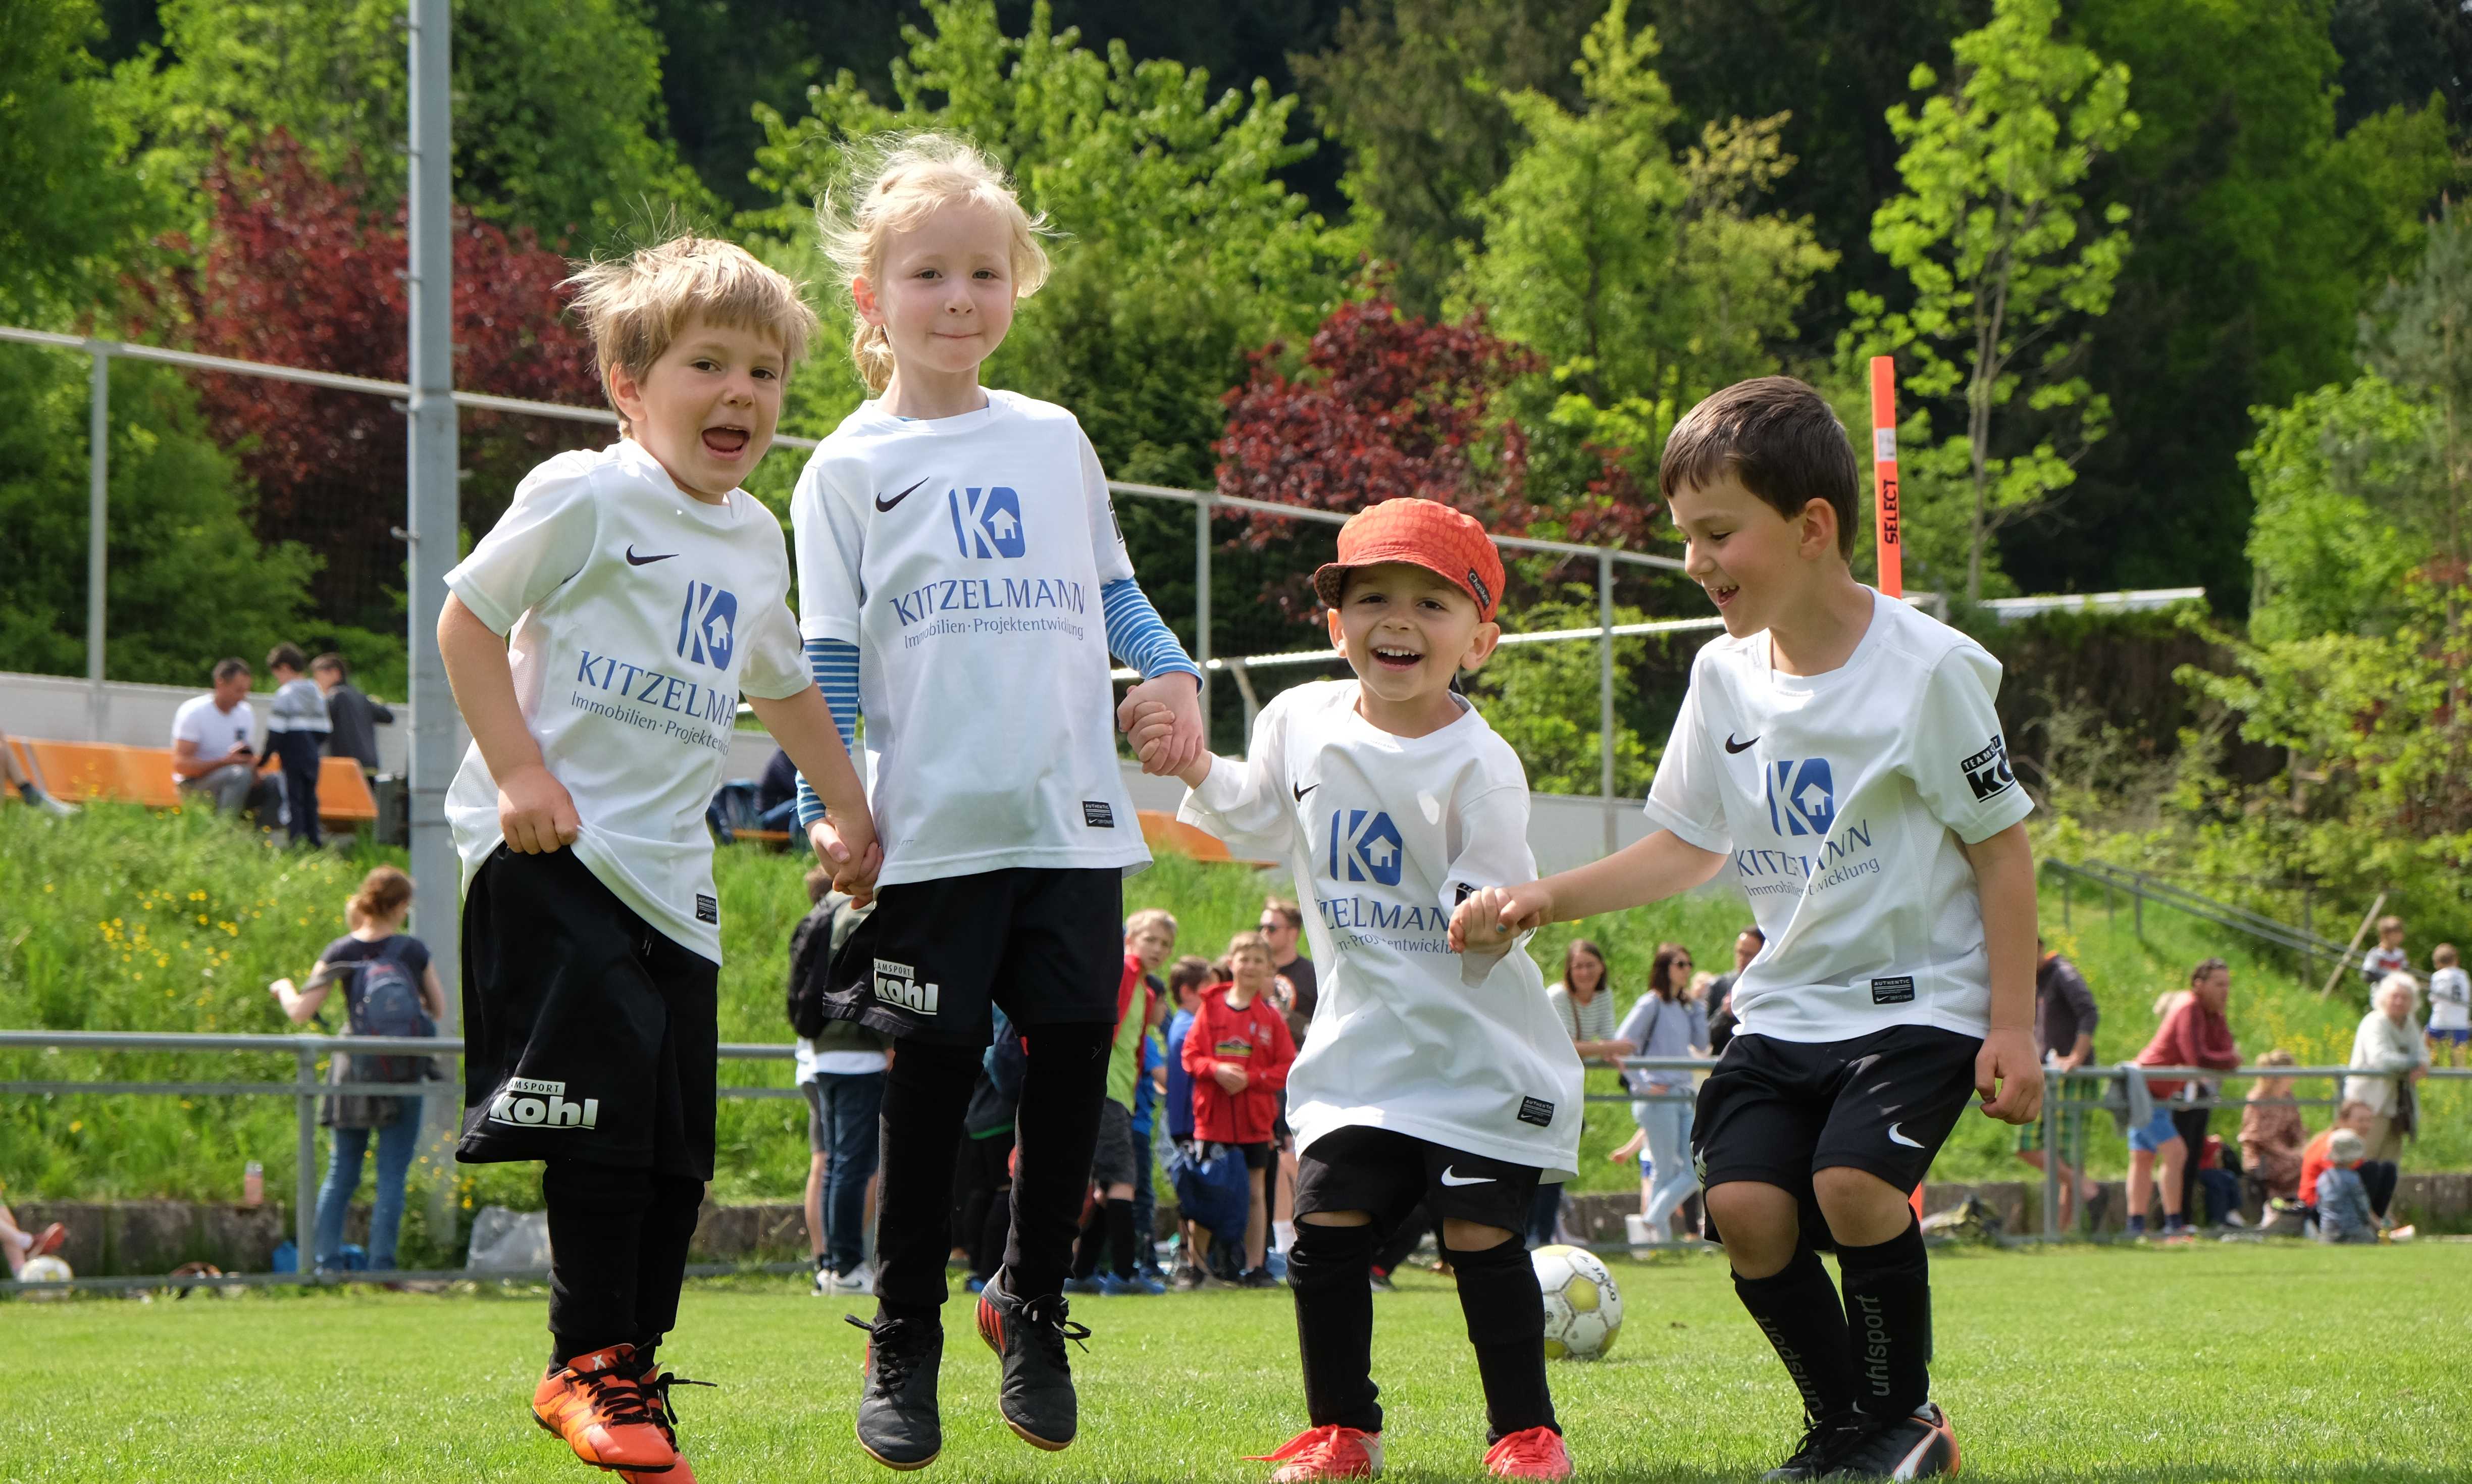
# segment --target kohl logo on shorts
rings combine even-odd
[[[511,1077],[490,1104],[487,1120],[519,1127],[551,1129],[597,1127],[598,1098],[570,1101],[565,1096],[566,1083]]]
[[[970,487],[948,490],[948,505],[961,556],[973,559],[1022,558],[1027,552],[1018,493],[1010,487]]]
[[[681,611],[677,649],[679,658],[725,671],[734,653],[738,602],[734,594],[706,583],[689,581]]]
[[[2014,785],[2016,781],[2006,752],[2005,739],[1995,734],[1985,749],[1962,760],[1961,767],[1976,802],[1985,802]]]
[[[1404,860],[1403,838],[1386,812],[1341,808],[1332,812],[1328,856],[1328,874],[1333,881],[1370,882],[1392,888],[1400,884]]]
[[[1786,836],[1826,836],[1838,814],[1831,765],[1825,758],[1777,760],[1768,766],[1768,804],[1773,831]]]
[[[873,961],[873,993],[879,1000],[922,1016],[935,1016],[938,1010],[939,986],[933,982],[921,982],[913,966],[878,958]]]

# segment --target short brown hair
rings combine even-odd
[[[211,676],[214,682],[221,683],[232,678],[252,676],[251,670],[245,660],[235,657],[221,659],[212,667]]]
[[[339,653],[327,652],[315,657],[309,663],[310,671],[332,670],[340,680],[347,680],[349,672],[346,663]]]
[[[1179,994],[1186,989],[1200,990],[1212,982],[1216,976],[1214,969],[1209,961],[1197,955],[1188,954],[1175,961],[1168,973],[1171,994]]]
[[[1300,929],[1304,924],[1299,904],[1295,900],[1275,897],[1266,898],[1263,910],[1277,915],[1288,927]]]
[[[1231,963],[1241,953],[1248,951],[1258,951],[1275,962],[1275,955],[1267,937],[1257,930],[1245,930],[1237,933],[1231,937],[1225,950],[1225,958]]]
[[[1659,489],[1669,503],[1677,488],[1704,488],[1728,475],[1786,518],[1797,517],[1812,500],[1825,500],[1837,515],[1840,555],[1851,558],[1856,532],[1858,474],[1851,443],[1832,409],[1814,388],[1795,378],[1779,375],[1738,382],[1701,400],[1676,425],[1666,443],[1659,469]]]
[[[641,380],[694,316],[709,324],[750,330],[775,340],[788,370],[800,360],[818,327],[817,316],[802,299],[799,285],[732,242],[684,233],[616,259],[582,262],[563,285],[575,291],[570,306],[594,346],[597,372],[606,397],[613,366]],[[622,434],[632,434],[622,412],[619,424]]]
[[[289,669],[296,672],[306,671],[307,661],[304,654],[297,645],[284,641],[274,646],[269,651],[266,661],[270,669]]]
[[[819,904],[832,890],[833,874],[830,869],[820,864],[806,871],[803,880],[812,904]]]

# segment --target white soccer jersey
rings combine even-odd
[[[1702,648],[1646,806],[1650,821],[1694,846],[1732,857],[1723,873],[1745,891],[1767,942],[1731,992],[1741,1032],[1800,1042],[1840,1041],[1900,1024],[1930,1025],[1979,1037],[1986,1033],[1990,982],[1976,878],[1957,841],[1976,843],[2027,817],[2032,806],[2011,774],[1993,702],[2002,671],[1996,659],[1966,636],[1898,601],[1875,596],[1871,623],[1847,662],[1827,674],[1800,678],[1772,669],[1768,634],[1721,638]]]
[[[1096,453],[1067,410],[996,389],[983,410],[943,419],[902,419],[867,401],[816,448],[793,494],[802,635],[855,643],[885,885],[1022,867],[1139,869],[1150,860],[1116,758],[1113,696],[1100,587],[1132,575]]]
[[[1179,815],[1245,852],[1286,858],[1307,906],[1306,930],[1321,983],[1309,1035],[1288,1079],[1288,1117],[1301,1151],[1331,1130],[1352,1126],[1383,1127],[1462,1151],[1542,1168],[1553,1182],[1575,1176],[1583,1102],[1581,1064],[1524,945],[1490,955],[1450,953],[1446,932],[1456,903],[1475,889],[1531,881],[1536,870],[1526,839],[1530,799],[1520,759],[1471,706],[1442,730],[1412,739],[1379,730],[1357,714],[1358,682],[1314,682],[1283,691],[1260,711],[1247,759],[1216,758],[1202,786],[1188,793]]]
[[[569,792],[582,821],[575,854],[621,899],[672,939],[717,963],[722,959],[706,810],[723,775],[741,691],[773,700],[795,695],[811,683],[787,602],[789,562],[777,517],[741,490],[717,506],[683,493],[641,444],[627,439],[600,451],[560,453],[525,478],[503,518],[445,579],[458,599],[495,632],[511,634],[511,662],[518,701],[550,772]],[[477,746],[470,748],[445,800],[466,887],[501,841],[496,784]]]

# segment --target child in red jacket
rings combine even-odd
[[[1193,1027],[1183,1042],[1182,1062],[1193,1080],[1195,1138],[1232,1145],[1244,1152],[1250,1187],[1250,1207],[1247,1220],[1245,1287],[1272,1287],[1278,1282],[1266,1268],[1266,1173],[1272,1161],[1278,1090],[1284,1087],[1296,1051],[1284,1018],[1269,995],[1276,972],[1269,939],[1257,931],[1237,933],[1226,949],[1233,982],[1205,989]]]

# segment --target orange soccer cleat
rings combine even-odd
[[[1363,1478],[1378,1475],[1382,1470],[1381,1434],[1333,1424],[1309,1428],[1271,1454],[1254,1457],[1250,1461],[1275,1462],[1283,1465],[1271,1477],[1271,1484],[1303,1484],[1307,1481]]]
[[[1501,1439],[1486,1453],[1485,1463],[1488,1474],[1502,1478],[1542,1480],[1567,1480],[1573,1476],[1574,1467],[1562,1436],[1550,1427],[1538,1426],[1512,1433]]]
[[[532,1404],[533,1416],[543,1428],[559,1434],[583,1461],[604,1468],[673,1478],[680,1460],[636,1373],[633,1346],[621,1344],[571,1357],[565,1366],[547,1375],[536,1388]]]

